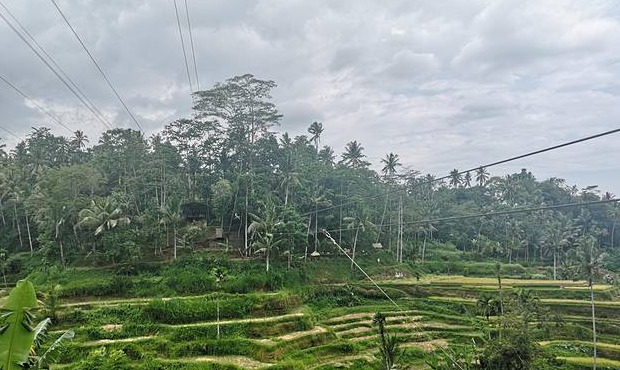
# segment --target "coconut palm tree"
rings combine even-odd
[[[373,323],[379,325],[380,341],[380,350],[379,357],[382,363],[382,369],[387,370],[392,370],[396,369],[395,365],[401,352],[399,348],[399,343],[396,336],[387,334],[385,326],[387,322],[385,315],[379,312],[373,317]]]
[[[21,186],[25,181],[20,175],[15,167],[9,167],[0,173],[0,204],[5,198],[12,204],[14,213],[14,218],[18,233],[20,244],[20,246],[23,246],[23,241],[18,213],[17,206],[22,200],[24,192]],[[30,242],[33,238],[29,238]],[[31,244],[31,252],[32,250],[32,242]]]
[[[454,169],[450,172],[449,177],[450,175],[450,185],[454,187],[452,188],[456,188],[460,186],[462,182],[462,177],[458,169]]]
[[[560,213],[556,213],[553,218],[549,221],[548,225],[544,228],[541,243],[546,249],[552,253],[553,257],[553,279],[557,281],[557,270],[558,260],[565,247],[569,245],[571,240],[577,235],[577,230],[569,218]]]
[[[482,294],[478,299],[476,305],[480,311],[485,317],[488,324],[490,320],[490,316],[498,312],[498,301],[488,294]]]
[[[301,185],[299,178],[299,173],[291,171],[283,174],[283,177],[280,183],[280,187],[285,189],[285,199],[284,206],[288,205],[289,195],[292,189]]]
[[[578,246],[576,263],[576,277],[586,279],[590,293],[591,312],[593,336],[593,369],[596,370],[597,364],[597,341],[596,320],[594,296],[594,291],[593,286],[595,280],[604,274],[602,265],[606,255],[599,250],[597,246],[598,243],[595,237],[587,235],[579,239]]]
[[[181,224],[183,218],[179,209],[179,207],[175,207],[165,206],[160,211],[161,216],[160,220],[160,224],[164,226],[166,230],[166,235],[168,235],[168,227],[172,227],[173,231],[173,257],[176,261],[177,257],[178,242],[177,233],[178,229]],[[168,242],[168,238],[166,238],[166,242]]]
[[[306,130],[311,134],[310,141],[314,141],[315,149],[318,153],[318,146],[320,142],[320,137],[324,130],[323,127],[322,123],[315,121],[309,126],[310,127]]]
[[[114,201],[109,198],[105,198],[103,199],[93,199],[89,208],[82,209],[78,214],[79,220],[78,224],[76,226],[94,229],[94,235],[98,236],[105,232],[120,226],[128,225],[130,223],[130,219],[126,216],[125,216],[123,211]],[[95,243],[93,243],[93,253],[95,250]]]
[[[611,205],[607,212],[608,216],[612,219],[612,225],[610,233],[610,245],[613,250],[615,242],[614,238],[616,226],[617,224],[620,220],[620,203],[615,203],[611,204]]]
[[[87,137],[84,133],[84,132],[80,130],[76,130],[73,137],[71,138],[70,143],[75,149],[80,150],[84,148],[89,141]]]
[[[277,231],[280,227],[284,225],[284,222],[278,218],[275,205],[271,202],[269,202],[260,206],[260,215],[251,214],[253,221],[248,228],[248,231],[252,234],[253,246],[257,248],[255,253],[264,253],[266,260],[266,271],[269,272],[270,266],[270,255],[272,250],[278,248],[284,241],[284,239],[280,238]]]
[[[335,162],[335,156],[334,151],[331,147],[327,146],[325,146],[319,151],[318,156],[318,160],[325,164],[325,165],[332,166]]]
[[[342,158],[340,163],[342,163],[352,168],[363,168],[367,167],[371,164],[363,159],[367,156],[363,152],[364,148],[356,141],[352,141],[347,143],[345,147],[345,151],[340,158]]]
[[[399,162],[399,155],[392,153],[388,153],[390,154],[386,154],[385,158],[380,160],[383,165],[382,172],[387,179],[391,179],[396,173],[398,168],[403,165]]]
[[[353,217],[344,217],[343,219],[347,224],[347,229],[351,230],[355,230],[352,252],[351,257],[351,269],[354,269],[357,243],[360,230],[361,231],[366,231],[367,228],[374,228],[374,224],[370,221],[368,215],[364,214],[359,214]]]
[[[489,178],[489,174],[484,167],[481,167],[476,170],[476,180],[477,184],[481,187],[485,185]]]
[[[471,173],[468,170],[465,175],[463,179],[463,183],[464,187],[468,188],[471,187],[472,177]]]

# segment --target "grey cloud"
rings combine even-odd
[[[306,0],[189,0],[202,89],[236,74],[250,73],[279,83],[273,97],[284,116],[282,129],[301,134],[314,119],[325,124],[324,142],[340,150],[352,137],[362,142],[373,162],[389,151],[398,152],[406,165],[441,175],[455,167],[464,168],[615,127],[620,111],[620,14],[613,0],[572,1],[448,0],[444,1]],[[191,102],[172,1],[160,0],[133,0],[89,1],[61,0],[60,5],[149,133],[161,129],[167,121],[189,115]],[[131,128],[131,122],[47,0],[7,0],[7,5],[116,125]],[[0,46],[11,51],[0,58],[0,71],[74,128],[85,128],[93,143],[103,129],[5,25],[0,23]],[[586,184],[596,181],[620,194],[618,170],[608,159],[615,155],[616,141],[610,139],[494,170],[500,173],[525,166],[539,172],[538,177],[558,176]],[[14,93],[0,85],[0,123],[21,134],[48,120]],[[54,126],[54,132],[65,133]]]

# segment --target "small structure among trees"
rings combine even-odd
[[[205,202],[195,200],[193,201],[186,202],[180,205],[182,218],[190,222],[206,220],[208,217],[208,204]]]

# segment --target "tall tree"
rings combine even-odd
[[[453,169],[450,173],[450,185],[454,188],[455,188],[459,187],[462,183],[462,177],[458,169]]]
[[[318,152],[319,151],[318,146],[320,142],[320,137],[324,130],[323,127],[322,123],[315,121],[309,126],[309,127],[307,131],[311,135],[310,140],[314,142],[316,152]]]
[[[355,169],[368,167],[371,164],[363,159],[367,156],[363,153],[364,149],[361,144],[354,140],[346,144],[344,152],[341,157],[342,158],[340,163],[342,163],[350,167]]]
[[[476,180],[477,184],[481,187],[485,185],[489,178],[489,174],[484,167],[481,167],[476,170]]]
[[[266,262],[266,271],[269,272],[270,266],[270,257],[272,250],[277,248],[285,241],[278,234],[278,229],[282,227],[284,223],[278,216],[275,205],[270,201],[262,205],[259,216],[252,214],[253,221],[249,228],[253,238],[253,245],[257,248],[255,253],[264,253]]]
[[[598,249],[596,238],[590,235],[587,235],[580,238],[579,243],[579,247],[577,251],[576,267],[577,277],[585,279],[588,285],[590,293],[591,313],[593,337],[593,369],[596,370],[597,366],[597,338],[596,319],[594,295],[594,290],[593,286],[596,279],[603,275],[603,269],[602,265],[606,255]]]

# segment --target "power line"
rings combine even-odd
[[[408,318],[412,319],[406,311],[388,295],[386,291],[380,287],[370,275],[342,248],[333,238],[326,230],[324,232],[326,236],[347,258],[351,260],[352,264],[356,266],[371,283],[402,313]],[[460,364],[455,360],[453,356],[446,351],[442,346],[438,346],[443,353],[450,358],[450,359],[459,369],[463,370]],[[420,329],[419,332],[424,335],[430,338],[430,335]]]
[[[190,74],[189,66],[186,53],[185,44],[181,27],[180,19],[178,9],[177,2],[178,1],[174,0],[174,4],[179,34],[181,42],[181,44],[183,52],[184,60],[187,76],[189,82],[190,88],[190,92],[194,93],[193,92],[193,87]]]
[[[20,89],[16,86],[10,82],[4,77],[0,74],[0,79],[8,86],[15,90],[21,96],[29,101],[34,105],[41,111],[55,122],[72,133],[74,132],[57,117],[52,113],[44,108],[33,99],[27,95]]]
[[[81,89],[69,76],[65,71],[45,49],[36,39],[25,27],[12,13],[6,6],[5,4],[0,1],[0,4],[11,18],[21,29],[34,43],[48,59],[52,64],[63,76],[71,85],[84,99],[94,110],[93,114],[101,121],[106,121],[102,123],[104,123],[107,128],[112,128],[112,126],[105,116],[101,111],[86,95]]]
[[[200,91],[200,86],[199,81],[197,64],[196,59],[196,55],[194,45],[192,29],[189,12],[188,7],[187,0],[184,0],[186,13],[187,22],[189,31],[190,41],[191,48],[193,61],[195,74],[196,86],[197,86],[196,91]]]
[[[450,216],[441,218],[420,220],[400,223],[394,223],[378,225],[374,225],[377,227],[385,227],[403,225],[410,225],[431,224],[441,222],[452,221],[475,218],[486,217],[524,213],[528,213],[540,211],[560,209],[576,207],[580,207],[620,202],[620,199],[604,199],[604,200],[584,202],[579,202],[567,203],[556,205],[520,208],[501,211],[492,211],[488,212],[457,216]],[[330,230],[327,232],[334,232],[350,230],[351,229],[340,229]]]
[[[11,131],[1,125],[0,126],[0,130],[6,131],[5,132],[19,140],[21,140],[23,139]]]
[[[483,165],[477,166],[457,173],[459,175],[478,170],[496,166],[513,161],[543,153],[576,144],[613,134],[620,132],[620,128],[611,130],[560,144],[534,151],[500,160]],[[306,212],[300,216],[307,216],[317,212],[321,212],[357,203],[365,199],[374,199],[383,196],[382,194],[373,196],[363,197],[347,202],[323,208],[316,211]],[[418,185],[425,185],[430,184],[451,178],[451,174],[441,177],[419,183]]]
[[[50,0],[56,8],[60,15],[71,30],[74,35],[91,60],[106,82],[115,95],[127,112],[139,130],[143,132],[142,128],[134,115],[119,94],[117,90],[111,82],[103,70],[93,56],[82,40],[63,12],[58,5],[55,0]]]
[[[52,72],[70,91],[73,95],[77,97],[80,102],[88,109],[92,112],[94,116],[100,120],[105,126],[107,123],[101,119],[93,109],[88,104],[62,76],[56,70],[22,34],[16,29],[14,25],[10,23],[8,19],[0,12],[0,16],[5,22],[19,37],[37,56]]]

